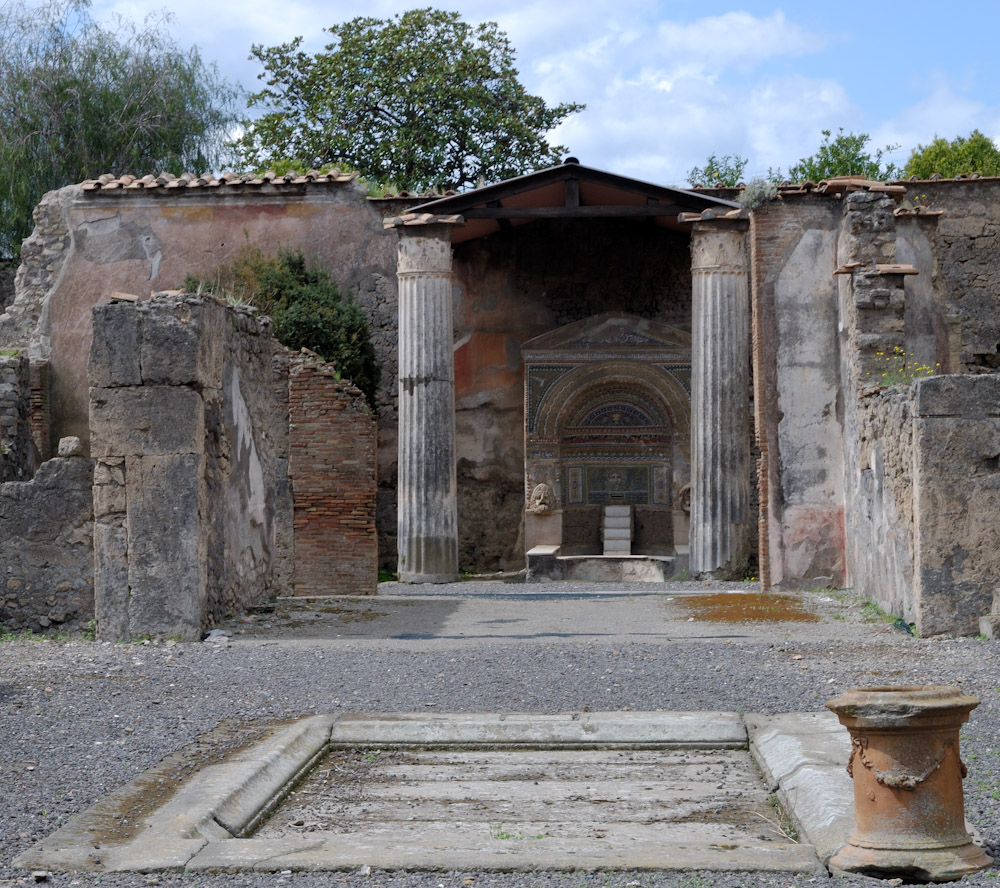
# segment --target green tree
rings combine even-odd
[[[253,46],[252,53],[265,67],[266,88],[250,97],[250,107],[265,109],[261,117],[245,122],[246,133],[237,145],[248,167],[262,167],[272,158],[293,158],[309,163],[345,163],[373,181],[408,189],[441,188],[459,189],[479,182],[500,180],[558,162],[567,149],[549,144],[544,135],[584,105],[569,103],[548,107],[542,98],[528,94],[518,80],[513,48],[495,22],[472,26],[462,21],[458,13],[418,8],[385,20],[362,16],[326,29],[333,39],[324,51],[311,56],[300,50],[301,37],[276,47]]]
[[[166,32],[166,19],[146,23],[141,29],[121,19],[112,30],[99,25],[89,15],[89,0],[49,0],[41,6],[29,6],[27,0],[12,0],[0,5],[0,256],[19,256],[21,240],[32,230],[32,209],[46,191],[106,173],[204,172],[231,156],[227,147],[228,130],[236,121],[238,91],[221,79],[215,67],[204,63],[196,49],[181,50]]]
[[[911,154],[904,169],[904,175],[927,179],[937,173],[948,179],[963,174],[979,173],[984,176],[1000,176],[1000,152],[994,142],[975,128],[967,137],[958,136],[950,142],[937,136],[927,145],[918,145]]]
[[[209,292],[232,303],[253,305],[261,313],[271,317],[273,334],[283,345],[294,350],[308,348],[335,365],[342,378],[349,380],[364,393],[370,405],[374,406],[380,373],[366,318],[361,308],[350,295],[343,294],[325,270],[307,267],[302,252],[286,251],[276,256],[265,256],[259,248],[246,244],[232,262],[217,268],[207,275],[188,275],[183,286],[190,292]]]
[[[689,171],[686,182],[693,187],[712,187],[718,184],[731,187],[737,185],[742,179],[743,173],[748,163],[748,159],[737,155],[726,155],[719,157],[713,154],[708,157],[704,167],[694,167]]]
[[[898,178],[901,172],[895,164],[884,161],[885,155],[898,149],[900,145],[889,145],[872,153],[867,147],[871,137],[865,133],[845,133],[842,127],[832,139],[832,130],[822,130],[823,140],[816,154],[801,159],[788,170],[787,178],[792,181],[818,181],[839,176],[856,176],[881,181]]]

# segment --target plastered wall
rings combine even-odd
[[[837,241],[842,203],[819,195],[803,195],[772,202],[755,213],[751,225],[752,300],[752,331],[754,358],[754,399],[757,443],[762,455],[758,468],[761,508],[761,571],[766,585],[794,588],[843,584],[844,572],[843,418],[840,397],[840,349],[836,282],[832,274],[837,264]]]

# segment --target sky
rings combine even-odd
[[[957,6],[922,0],[843,0],[839,2],[714,2],[710,0],[479,0],[407,2],[368,0],[365,4],[326,0],[170,0],[172,37],[181,45],[197,44],[204,59],[215,61],[225,77],[253,91],[262,67],[248,58],[252,44],[276,45],[301,35],[307,52],[321,51],[327,39],[322,28],[362,15],[386,18],[408,9],[430,5],[457,11],[469,22],[496,21],[512,40],[523,85],[552,104],[570,101],[588,105],[550,135],[586,165],[659,184],[683,186],[692,167],[703,166],[710,155],[740,155],[749,161],[744,178],[789,166],[818,149],[824,129],[869,133],[872,148],[901,145],[887,156],[902,166],[915,146],[941,136],[951,139],[977,128],[995,140],[1000,136],[1000,64],[995,37],[1000,31],[1000,2],[975,0]],[[93,0],[93,17],[104,22],[116,13],[137,21],[163,10],[162,0]]]

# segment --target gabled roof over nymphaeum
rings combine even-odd
[[[689,332],[657,321],[621,312],[609,312],[572,323],[541,335],[524,343],[521,350],[525,360],[533,362],[560,359],[567,352],[578,353],[578,360],[585,361],[597,360],[605,361],[617,358],[638,359],[667,363],[690,361],[692,338]]]
[[[683,229],[677,218],[683,212],[700,212],[712,208],[727,210],[738,208],[738,204],[712,195],[652,184],[586,167],[571,158],[562,164],[499,183],[437,199],[413,208],[406,216],[387,221],[386,226],[430,223],[436,221],[457,222],[460,216],[465,224],[453,229],[452,242],[461,242],[537,220],[603,218],[649,219],[662,226]]]

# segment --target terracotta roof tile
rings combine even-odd
[[[687,223],[703,221],[711,221],[720,219],[729,220],[745,220],[750,218],[750,211],[741,207],[724,212],[720,212],[721,208],[711,209],[706,209],[700,212],[683,212],[677,215],[678,221],[682,223]]]
[[[383,227],[387,229],[406,226],[417,226],[435,224],[450,224],[461,225],[465,224],[465,218],[460,215],[437,215],[429,213],[408,213],[383,220]]]
[[[978,172],[974,172],[967,174],[960,174],[950,178],[946,177],[939,173],[935,173],[928,177],[922,177],[912,176],[904,180],[895,180],[892,184],[900,184],[926,182],[952,182],[950,181],[959,182],[971,180],[996,181],[1000,176],[984,176]]]
[[[257,188],[267,185],[300,185],[304,184],[337,185],[349,182],[357,177],[357,173],[343,173],[337,168],[326,174],[312,169],[303,175],[293,172],[280,176],[270,170],[259,177],[227,172],[218,177],[208,172],[199,176],[187,171],[179,176],[164,172],[157,176],[147,175],[140,178],[127,174],[117,177],[110,174],[104,174],[94,179],[85,180],[81,185],[83,191],[92,194],[125,190],[132,191],[151,191],[167,189],[193,191],[208,188]]]
[[[894,210],[894,216],[900,217],[919,216],[935,217],[944,215],[943,210],[935,210],[923,205],[908,207],[899,207]]]

